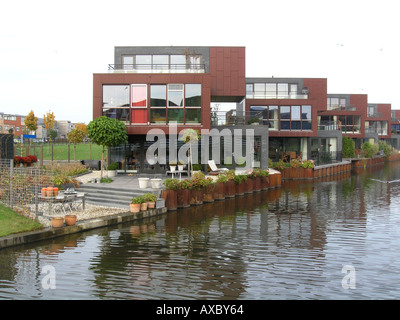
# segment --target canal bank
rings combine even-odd
[[[137,213],[130,213],[128,206],[125,212],[79,221],[73,226],[64,226],[60,228],[46,228],[36,231],[11,235],[0,238],[0,249],[2,248],[50,239],[66,235],[127,222],[140,221],[144,219],[164,214],[168,212],[177,210],[178,208],[168,209],[168,201],[166,201],[166,206],[162,208],[151,209]],[[385,164],[385,159],[383,158],[367,160],[356,159],[360,161],[346,161],[330,165],[318,166],[312,169],[312,178],[307,178],[304,170],[302,174],[297,173],[296,176],[287,174],[287,172],[270,169],[269,182],[267,189],[261,189],[266,190],[280,189],[282,184],[282,180],[305,180],[318,181],[322,178],[328,178],[334,176],[348,176],[352,171],[356,173],[358,170],[377,165]],[[140,190],[136,181],[137,177],[119,177],[117,176],[112,184],[115,189],[126,188],[133,192]],[[254,189],[249,194],[262,191]],[[126,183],[127,178],[132,182],[128,186]],[[400,160],[400,158],[391,159],[391,161]],[[362,167],[358,164],[364,163]]]

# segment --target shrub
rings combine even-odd
[[[217,177],[216,182],[224,183],[228,181],[228,179],[226,175],[224,174],[219,174]]]
[[[392,153],[392,149],[391,146],[389,146],[386,142],[381,140],[380,142],[379,140],[379,150],[382,150],[384,154],[384,155],[387,159]]]
[[[373,143],[365,142],[362,146],[362,150],[364,155],[368,158],[372,158],[378,151],[379,149],[378,145],[377,145]]]
[[[344,136],[342,139],[342,154],[344,158],[354,158],[355,156],[355,147],[354,142],[351,138],[347,137]]]
[[[166,189],[173,190],[177,190],[179,186],[179,180],[174,178],[168,178],[163,182],[166,188]]]
[[[304,161],[303,161],[301,166],[304,168],[314,168],[314,161],[312,160],[306,160]]]
[[[119,163],[115,162],[116,163],[110,163],[112,164],[108,165],[107,170],[115,170],[119,169]]]

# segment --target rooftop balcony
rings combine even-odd
[[[165,74],[172,73],[205,73],[205,64],[189,64],[191,65],[185,64],[109,64],[108,69],[109,73],[167,73]]]

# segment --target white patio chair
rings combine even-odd
[[[216,165],[214,160],[210,160],[209,159],[208,164],[212,172],[225,172],[230,170],[226,168],[218,168]]]

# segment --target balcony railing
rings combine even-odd
[[[314,161],[315,165],[322,165],[334,163],[343,161],[342,160],[342,152],[340,151],[311,151],[311,159]]]
[[[254,92],[246,92],[246,98],[249,99],[308,99],[308,94],[291,93],[267,92],[262,91],[258,92]]]
[[[327,111],[356,111],[356,107],[352,105],[343,106],[337,105],[328,105],[327,107]]]
[[[368,113],[367,116],[369,118],[383,118],[383,116],[384,118],[383,113],[379,112],[375,112],[373,113]]]
[[[111,73],[205,73],[205,64],[190,64],[192,65],[184,64],[108,64],[108,71]]]
[[[333,121],[324,121],[319,124],[318,125],[318,130],[321,131],[331,131],[340,130],[339,127],[338,123]]]
[[[262,111],[238,111],[233,109],[228,111],[211,111],[211,124],[214,126],[222,126],[226,125],[227,126],[240,125],[259,124],[263,124],[263,115]]]

